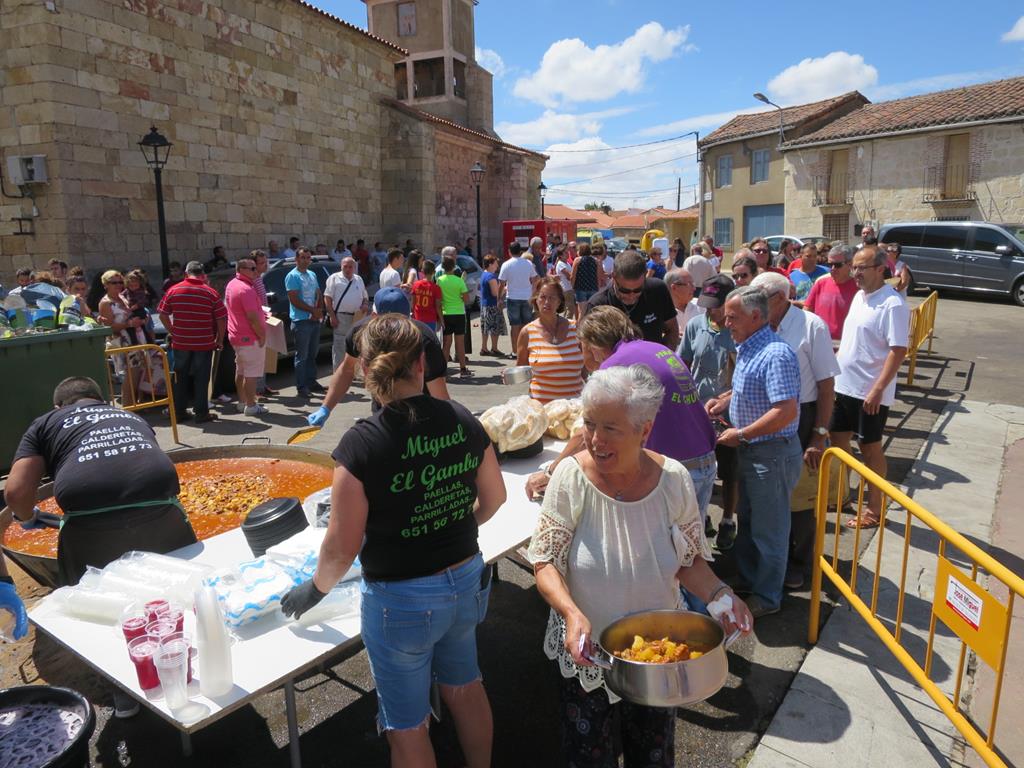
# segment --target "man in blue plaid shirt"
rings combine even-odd
[[[767,295],[760,289],[748,286],[732,291],[725,304],[725,322],[738,346],[731,393],[708,402],[707,407],[712,414],[722,414],[727,406],[732,427],[720,434],[718,443],[737,448],[739,483],[738,530],[734,548],[739,576],[748,585],[753,597],[746,602],[755,618],[778,612],[781,604],[790,532],[790,497],[800,475],[802,452],[798,436],[800,377],[798,360],[794,352],[769,326]]]

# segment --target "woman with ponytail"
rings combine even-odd
[[[286,594],[281,606],[286,614],[297,617],[324,598],[359,555],[362,569],[362,632],[376,686],[379,728],[387,733],[393,766],[435,766],[428,730],[431,682],[436,681],[453,717],[462,750],[469,768],[490,766],[493,725],[491,711],[477,662],[476,628],[486,613],[490,571],[478,549],[477,530],[506,500],[506,491],[494,451],[480,423],[461,404],[424,395],[423,336],[409,317],[393,313],[374,316],[358,337],[359,357],[367,390],[383,407],[370,418],[359,421],[344,434],[333,456],[337,462],[332,491],[332,513],[314,577]]]

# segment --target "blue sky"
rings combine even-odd
[[[544,176],[549,201],[581,206],[591,199],[617,207],[675,206],[677,178],[683,181],[682,206],[694,203],[697,177],[693,136],[624,149],[610,149],[674,138],[693,130],[705,135],[737,114],[763,108],[751,95],[760,90],[782,106],[809,102],[857,88],[875,102],[1024,74],[1024,4],[986,0],[969,3],[935,0],[930,3],[868,0],[854,4],[779,0],[763,3],[729,1],[695,3],[664,0],[556,0],[481,0],[476,9],[477,60],[494,73],[495,130],[507,141],[551,154]],[[320,7],[365,28],[365,5],[357,0],[315,0]]]

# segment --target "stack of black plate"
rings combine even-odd
[[[240,526],[253,553],[257,557],[261,556],[269,549],[309,526],[299,498],[289,497],[271,499],[252,508]]]

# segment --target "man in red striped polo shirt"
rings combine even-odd
[[[186,267],[186,276],[183,281],[172,286],[164,295],[158,307],[161,321],[171,335],[171,347],[174,353],[174,404],[178,422],[191,418],[185,408],[191,403],[197,424],[215,420],[218,415],[209,411],[208,389],[210,378],[213,351],[222,349],[227,313],[220,296],[205,280],[203,263],[191,260]]]

